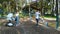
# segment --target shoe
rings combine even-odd
[[[17,26],[21,25],[19,24],[21,23],[17,24],[15,25]]]
[[[38,26],[38,24],[35,25]]]

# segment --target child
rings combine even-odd
[[[7,19],[9,22],[13,20],[13,13],[10,12],[7,16]]]
[[[13,13],[9,12],[7,16],[7,18],[8,22],[7,22],[6,26],[13,26],[14,25],[12,21],[14,20],[13,17]]]
[[[39,19],[39,15],[40,15],[39,11],[35,11],[37,12],[35,13],[37,25],[38,25]]]

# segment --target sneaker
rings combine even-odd
[[[15,25],[17,26],[21,25],[19,24],[21,23],[17,24]]]

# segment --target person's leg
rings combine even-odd
[[[38,19],[36,19],[37,24],[38,26]]]
[[[18,24],[18,20],[16,16],[16,24]]]
[[[19,17],[17,15],[16,26],[20,25],[19,24]]]
[[[16,23],[17,25],[17,15],[15,19]]]
[[[19,25],[19,17],[17,15],[17,22]]]

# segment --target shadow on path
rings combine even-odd
[[[52,28],[47,28],[40,25],[36,26],[36,23],[34,23],[31,21],[28,20],[26,21],[21,22],[19,26],[13,27],[8,27],[7,29],[3,29],[2,27],[1,34],[60,34],[60,31],[58,31]],[[5,25],[5,27],[6,27],[6,26]]]

